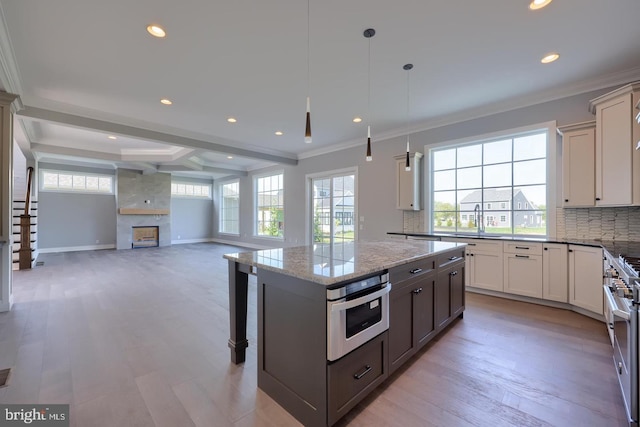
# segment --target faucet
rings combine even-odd
[[[477,229],[477,233],[480,234],[484,232],[483,215],[482,217],[480,204],[476,204],[474,208],[474,216]]]

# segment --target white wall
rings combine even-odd
[[[218,234],[216,225],[214,236],[221,240],[245,243],[249,246],[271,247],[304,244],[306,238],[305,175],[357,166],[358,170],[358,217],[364,217],[364,221],[360,222],[359,239],[372,240],[384,238],[387,231],[403,230],[403,212],[395,208],[395,156],[404,153],[406,145],[406,137],[399,137],[383,141],[376,140],[374,132],[372,140],[373,162],[365,162],[366,141],[363,133],[361,146],[338,151],[301,160],[297,166],[279,166],[252,172],[248,177],[240,178],[240,237]],[[559,126],[595,119],[588,109],[589,100],[616,88],[609,88],[557,100],[413,133],[411,137],[412,150],[422,151],[429,145],[543,123],[555,120]],[[253,195],[253,176],[270,171],[284,170],[285,200],[285,240],[278,240],[253,237],[254,206]],[[561,178],[552,172],[551,183],[560,188]],[[424,161],[423,172],[428,165]],[[218,212],[216,207],[216,221],[217,225]],[[214,206],[220,206],[216,199]],[[217,199],[218,193],[213,192]]]

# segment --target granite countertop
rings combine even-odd
[[[500,236],[481,234],[466,234],[462,233],[456,234],[417,232],[389,232],[386,234],[395,235],[402,235],[414,237],[437,238],[456,238],[479,239],[492,240],[517,241],[569,244],[598,247],[602,247],[613,256],[625,255],[640,256],[640,242],[634,241],[618,241],[566,238],[526,237]]]
[[[464,245],[459,243],[434,241],[388,239],[381,241],[363,241],[328,244],[318,244],[294,247],[225,254],[224,258],[243,264],[284,274],[326,286],[330,286],[345,281],[354,279],[417,260]]]

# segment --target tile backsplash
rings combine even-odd
[[[403,232],[418,232],[425,231],[424,216],[424,210],[418,211],[403,211]]]
[[[628,241],[640,241],[640,207],[612,207],[610,208],[560,208],[556,209],[557,237],[561,238],[594,239]]]

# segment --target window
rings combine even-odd
[[[239,180],[221,184],[220,211],[220,233],[239,234]]]
[[[325,174],[311,179],[311,222],[312,226],[311,237],[313,242],[322,242],[327,243],[351,241],[355,240],[355,227],[354,223],[355,211],[356,176],[354,171],[343,171]],[[325,221],[326,218],[333,218],[333,221]]]
[[[195,198],[211,198],[210,191],[211,186],[207,184],[196,184],[190,183],[172,182],[171,187],[171,195],[173,196]]]
[[[255,181],[256,211],[255,235],[259,236],[268,237],[283,238],[284,232],[284,205],[283,194],[284,190],[283,173],[279,174],[257,177]]]
[[[92,193],[113,194],[113,176],[109,175],[91,174],[85,173],[45,170],[41,170],[41,190],[46,191],[74,192],[81,193]]]
[[[467,215],[466,214],[462,214],[464,215],[461,215],[461,219],[464,221],[468,220],[467,219]]]
[[[476,221],[465,221],[463,215],[474,220],[478,216],[487,233],[502,235],[546,235],[547,159],[548,129],[510,135],[481,141],[435,148],[430,150],[431,170],[431,230],[441,232],[476,232]],[[500,205],[500,209],[492,209],[492,215],[486,215],[482,206],[487,210]]]

